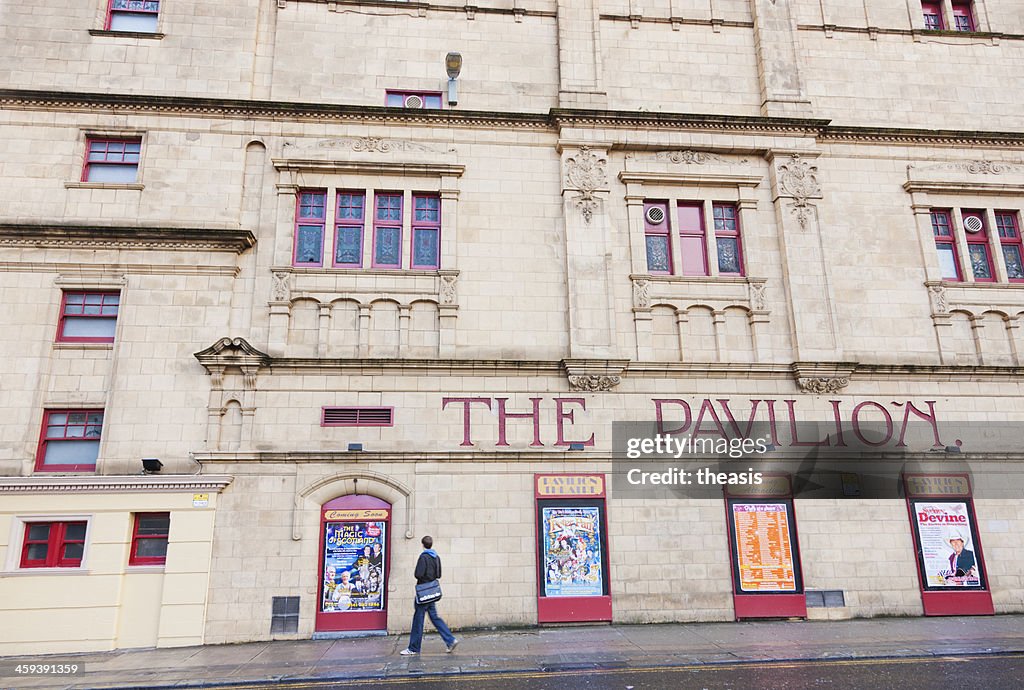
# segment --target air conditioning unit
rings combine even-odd
[[[645,216],[648,222],[653,225],[660,225],[665,219],[665,213],[663,208],[659,206],[652,206],[647,209]]]
[[[404,102],[404,107],[412,109],[422,109],[425,105],[424,99],[420,96],[415,94],[406,96]]]
[[[978,233],[984,229],[984,224],[980,216],[970,215],[964,217],[964,225],[966,230],[971,233]]]

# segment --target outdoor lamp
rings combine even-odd
[[[143,472],[145,474],[159,473],[161,471],[163,464],[158,458],[142,458]]]
[[[456,80],[461,71],[463,61],[461,53],[457,52],[449,52],[446,56],[445,61],[445,65],[448,78],[448,105],[457,105],[457,91]]]

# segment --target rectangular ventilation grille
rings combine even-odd
[[[276,596],[272,598],[272,607],[271,634],[280,633],[296,633],[298,630],[299,616],[299,607],[300,597],[296,596]]]
[[[323,407],[322,426],[344,426],[348,427],[365,426],[393,426],[393,408],[381,407]]]
[[[843,590],[809,590],[805,592],[806,604],[807,608],[832,607],[845,607],[845,599]]]

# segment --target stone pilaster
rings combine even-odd
[[[566,108],[607,108],[607,95],[603,86],[600,35],[599,0],[558,0],[558,42],[560,83],[559,88],[559,106]]]
[[[752,12],[754,19],[754,36],[761,96],[761,111],[764,116],[807,116],[810,110],[810,102],[806,95],[799,68],[797,45],[797,26],[790,0],[752,0]]]

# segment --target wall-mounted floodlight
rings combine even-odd
[[[158,473],[161,471],[163,464],[158,458],[142,458],[141,460],[143,467],[143,474],[151,474]]]
[[[462,54],[458,52],[449,52],[446,56],[445,61],[445,65],[448,78],[448,104],[453,106],[458,104],[456,80],[460,74],[463,62]]]

